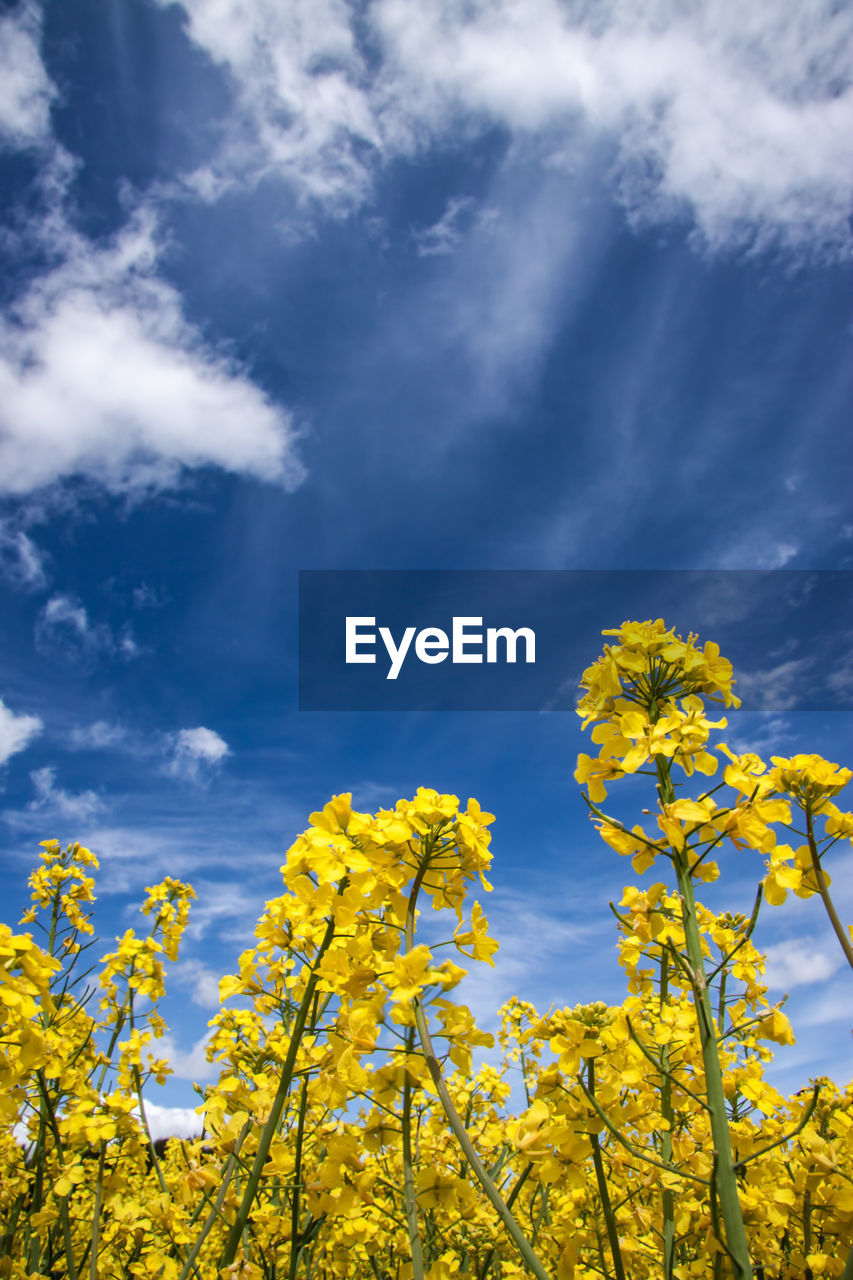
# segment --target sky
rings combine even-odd
[[[587,743],[571,710],[299,710],[298,573],[305,570],[584,570],[584,589],[561,623],[583,665],[600,652],[602,629],[659,608],[652,570],[669,572],[667,623],[725,643],[747,704],[721,735],[734,746],[785,755],[808,750],[851,765],[853,673],[851,454],[853,8],[826,0],[690,0],[70,0],[0,5],[0,843],[4,921],[18,922],[39,840],[81,841],[100,856],[98,927],[106,942],[132,924],[145,887],[167,874],[191,881],[199,897],[166,1005],[173,1078],[150,1102],[164,1129],[188,1123],[221,973],[232,971],[266,898],[279,891],[282,857],[313,811],[339,791],[370,812],[429,785],[496,813],[490,923],[501,944],[495,971],[472,973],[462,991],[487,1029],[510,993],[547,1007],[623,996],[609,908],[634,873],[595,836],[571,771]],[[779,1087],[794,1090],[815,1074],[852,1077],[848,973],[818,903],[793,901],[761,918],[756,940],[768,951],[771,999],[784,996],[798,1041],[772,1068]],[[708,905],[748,911],[763,868],[760,854],[729,856]],[[853,920],[852,858],[839,850],[832,868],[840,912]],[[619,800],[632,819],[648,798],[628,782]]]

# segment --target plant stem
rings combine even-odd
[[[813,825],[813,815],[810,808],[806,808],[806,815],[808,845],[810,852],[812,868],[820,895],[829,918],[849,965],[853,968],[853,946],[837,913],[829,891],[817,848]]]
[[[601,1205],[607,1230],[608,1239],[616,1280],[625,1280],[625,1275],[616,1221],[611,1202],[604,1169],[598,1134],[591,1130],[589,1136],[592,1148],[593,1160]],[[594,1060],[590,1058],[587,1062],[587,1084],[590,1096],[594,1097],[595,1089]]]
[[[269,1116],[260,1135],[257,1151],[241,1201],[227,1239],[219,1265],[221,1270],[232,1263],[239,1247],[252,1205],[258,1190],[265,1162],[289,1092],[299,1048],[318,980],[318,966],[335,935],[336,924],[334,912],[328,918],[325,933],[317,951],[299,1008],[294,1019],[289,1046]],[[346,875],[338,885],[338,895],[343,893],[348,883]]]
[[[307,1077],[303,1077],[300,1093],[300,1099],[294,1159],[294,1179],[291,1206],[291,1251],[289,1267],[289,1280],[295,1280],[302,1248],[299,1229],[300,1205],[300,1190],[302,1179],[302,1156],[305,1116],[307,1108]]]
[[[661,1049],[661,1063],[663,1074],[661,1085],[661,1115],[665,1124],[661,1136],[661,1157],[664,1164],[672,1164],[672,1133],[673,1111],[669,1047],[667,1043]],[[674,1220],[674,1194],[671,1187],[665,1187],[662,1194],[664,1280],[673,1280],[675,1227]],[[662,1014],[668,995],[669,959],[667,951],[663,950],[661,958],[660,1003],[659,1007]]]
[[[705,968],[691,872],[684,849],[675,851],[674,863],[681,900],[685,944],[690,971],[704,1068],[712,1138],[716,1161],[716,1186],[726,1237],[726,1243],[738,1280],[752,1280],[753,1272],[738,1193],[737,1179],[733,1160],[717,1038]],[[660,798],[663,805],[674,803],[675,798],[670,761],[657,757],[657,769]]]
[[[90,1280],[97,1280],[100,1221],[103,1176],[106,1150],[106,1143],[102,1139],[100,1146],[92,1221],[90,1268]]]
[[[451,1128],[472,1170],[530,1271],[540,1280],[551,1280],[542,1265],[476,1153],[448,1091],[433,1045],[420,999],[416,997],[412,1002],[416,1025],[427,1066],[440,1101]],[[429,845],[424,852],[408,899],[405,929],[405,943],[407,952],[413,948],[417,897],[433,851]]]
[[[412,1088],[408,1072],[406,1071],[403,1085],[402,1104],[402,1150],[404,1181],[404,1202],[413,1273],[413,1280],[424,1280],[424,1268],[423,1253],[419,1230],[411,1141],[411,1120]],[[407,1030],[406,1041],[407,1052],[411,1053],[414,1046],[414,1027]]]

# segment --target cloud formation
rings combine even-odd
[[[20,528],[16,528],[11,520],[0,518],[0,574],[13,585],[34,590],[45,586],[47,579],[43,554],[24,530]]]
[[[236,104],[221,154],[192,180],[198,192],[212,198],[236,180],[276,173],[293,182],[301,194],[344,210],[363,200],[382,162],[499,125],[517,140],[549,136],[552,164],[580,128],[610,139],[615,150],[614,187],[633,220],[691,220],[702,241],[714,249],[775,244],[798,251],[849,252],[851,194],[849,139],[853,130],[853,12],[825,0],[795,9],[760,0],[746,9],[728,0],[686,6],[674,0],[598,0],[569,6],[554,0],[375,0],[365,10],[343,0],[300,0],[283,7],[274,0],[182,0],[189,36],[227,71]]]
[[[787,992],[794,987],[824,982],[840,968],[843,957],[838,947],[831,950],[823,948],[811,938],[797,938],[770,945],[766,949],[767,967],[765,976],[769,987]]]
[[[75,596],[59,593],[50,597],[40,612],[35,624],[35,640],[37,648],[47,656],[73,664],[91,665],[101,656],[116,657],[129,660],[139,655],[140,650],[133,637],[129,624],[125,624],[116,635],[106,623],[92,620],[82,602]]]
[[[142,493],[176,487],[190,469],[212,466],[292,488],[302,479],[290,414],[254,384],[248,371],[209,342],[185,317],[182,297],[160,272],[161,245],[151,208],[140,207],[111,243],[93,243],[74,228],[68,193],[76,162],[51,134],[50,105],[57,93],[40,54],[40,9],[30,0],[0,20],[0,148],[39,151],[40,214],[16,235],[53,265],[32,283],[0,317],[0,495],[18,497],[77,476],[117,493]],[[15,548],[3,536],[3,560],[16,548],[21,566],[37,572],[27,535],[15,534]]]
[[[169,1137],[188,1139],[196,1138],[202,1133],[203,1125],[202,1117],[193,1108],[165,1106],[151,1101],[146,1098],[144,1103],[149,1132],[153,1141]]]
[[[176,974],[176,981],[189,988],[192,1002],[205,1009],[220,1009],[219,975],[198,959],[183,960]]]
[[[183,729],[177,732],[171,741],[172,753],[167,770],[174,776],[192,781],[199,781],[207,772],[218,767],[230,752],[228,745],[216,731],[202,726],[191,729]]]
[[[30,742],[43,731],[43,722],[38,716],[14,713],[0,698],[0,766],[6,763],[11,756],[26,749]]]
[[[814,658],[806,657],[782,662],[774,666],[753,672],[737,671],[738,696],[748,699],[751,707],[769,713],[784,711],[792,708],[802,701],[803,691],[810,670],[814,665]]]
[[[121,725],[100,720],[85,726],[74,726],[68,736],[68,745],[74,749],[87,750],[96,750],[113,749],[120,745],[126,745],[128,736],[127,730]]]
[[[303,475],[294,453],[294,436],[289,415],[267,397],[231,359],[212,349],[184,318],[180,294],[157,274],[158,247],[153,217],[141,212],[110,245],[97,247],[69,232],[64,237],[64,261],[34,283],[0,325],[0,493],[22,495],[67,477],[84,476],[117,493],[159,490],[175,486],[189,468],[213,466],[293,487]]]
[[[0,19],[0,144],[20,149],[47,144],[50,139],[50,105],[56,91],[47,74],[41,59],[38,46],[40,33],[39,11],[34,3],[23,3]]]
[[[56,769],[50,765],[31,772],[30,776],[33,783],[36,795],[27,808],[32,811],[47,811],[73,820],[84,821],[103,808],[102,802],[95,792],[88,790],[75,794],[56,786]]]

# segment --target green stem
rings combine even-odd
[[[404,1181],[404,1203],[414,1280],[424,1280],[424,1268],[423,1253],[419,1230],[411,1140],[411,1122],[412,1088],[408,1070],[406,1070],[403,1087],[402,1102],[402,1150]],[[406,1051],[411,1055],[414,1045],[414,1028],[410,1028],[406,1036]]]
[[[810,851],[812,870],[826,911],[849,965],[853,968],[853,947],[834,906],[828,887],[817,848],[813,827],[813,816],[811,810],[807,808],[806,813],[808,846]]]
[[[661,1136],[661,1159],[666,1164],[672,1164],[672,1127],[674,1115],[672,1096],[672,1081],[668,1043],[661,1049],[661,1066],[663,1074],[661,1084],[661,1114],[664,1125]],[[665,1187],[662,1194],[664,1280],[672,1280],[674,1260],[675,1223],[674,1216],[674,1194],[671,1187]],[[661,1014],[668,998],[669,954],[664,950],[661,956],[660,1005]]]
[[[230,1182],[237,1167],[240,1149],[251,1128],[251,1122],[247,1121],[236,1141],[225,1167],[216,1197],[210,1212],[194,1242],[180,1275],[179,1280],[186,1280],[190,1273],[195,1270],[195,1262],[209,1233],[220,1215]]]
[[[90,1267],[90,1280],[97,1280],[100,1221],[103,1175],[106,1150],[106,1143],[101,1140],[96,1183],[92,1221]]]
[[[336,926],[335,917],[333,912],[328,918],[324,935],[317,951],[300,1005],[294,1020],[288,1050],[271,1110],[260,1136],[256,1154],[237,1213],[226,1241],[219,1267],[223,1269],[231,1265],[239,1248],[250,1211],[258,1190],[266,1159],[291,1086],[296,1060],[318,981],[318,966],[334,937]],[[346,875],[338,885],[337,893],[342,895],[348,883]]]
[[[59,1205],[68,1280],[77,1280],[77,1272],[74,1257],[68,1208],[68,1195],[60,1197]],[[63,1156],[63,1147],[55,1113],[50,1102],[46,1079],[42,1070],[38,1069],[36,1074],[40,1089],[42,1101],[46,1108],[50,1126],[54,1139],[57,1158],[62,1162]]]
[[[533,1163],[528,1163],[521,1175],[517,1178],[507,1199],[507,1207],[511,1209],[529,1175],[533,1168]],[[479,1274],[478,1280],[485,1280],[496,1256],[496,1247],[492,1245],[485,1258],[482,1269]]]
[[[300,1190],[302,1179],[302,1155],[305,1117],[307,1106],[307,1077],[303,1077],[300,1093],[300,1101],[294,1159],[294,1178],[291,1207],[291,1250],[289,1268],[289,1280],[295,1280],[301,1251],[301,1244],[299,1228],[300,1206]]]
[[[691,873],[684,851],[675,850],[674,862],[682,908],[682,919],[702,1053],[713,1146],[716,1159],[716,1187],[726,1238],[726,1245],[738,1280],[752,1280],[753,1273],[744,1226],[732,1153],[716,1030],[713,1015],[698,924],[696,904]],[[665,806],[676,800],[668,760],[657,757],[657,769],[660,799]]]
[[[592,1149],[593,1161],[600,1200],[606,1226],[608,1239],[616,1280],[625,1280],[625,1275],[616,1221],[611,1202],[597,1133],[590,1129],[589,1136]],[[587,1062],[587,1085],[590,1095],[594,1097],[595,1089],[594,1060],[590,1058]]]
[[[480,1160],[449,1094],[431,1038],[421,1002],[417,997],[412,1002],[416,1025],[427,1066],[440,1101],[451,1128],[472,1170],[530,1271],[540,1280],[549,1280],[548,1275]],[[423,855],[408,899],[405,929],[405,943],[407,952],[414,947],[414,931],[417,899],[421,884],[426,873],[432,850],[428,848]]]
[[[666,1166],[660,1161],[656,1160],[648,1155],[647,1150],[640,1149],[629,1142],[610,1120],[594,1096],[590,1093],[582,1074],[578,1073],[577,1082],[588,1101],[614,1139],[636,1159],[652,1166],[657,1167],[677,1176],[707,1186],[711,1185],[709,1180],[674,1166]]]
[[[40,1211],[44,1202],[44,1185],[48,1120],[46,1089],[39,1089],[39,1122],[34,1154],[35,1174],[32,1197],[29,1211],[31,1215]],[[61,886],[57,886],[53,896],[47,950],[49,955],[54,956],[54,952],[60,907]],[[41,1258],[41,1246],[38,1233],[29,1236],[28,1264],[31,1271],[38,1271]],[[42,1028],[48,1028],[51,1016],[43,1009],[41,1015]]]

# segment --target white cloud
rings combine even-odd
[[[826,685],[842,700],[848,700],[853,694],[853,650],[837,660],[837,665],[833,671],[826,676]]]
[[[770,988],[788,991],[795,987],[823,982],[834,974],[841,965],[843,957],[839,948],[825,950],[816,945],[813,940],[805,938],[787,940],[767,947],[765,952],[767,961],[766,980]]]
[[[795,543],[780,542],[773,550],[769,557],[770,561],[759,567],[764,567],[770,569],[781,569],[799,553],[799,548]]]
[[[168,771],[175,776],[193,781],[199,780],[205,771],[218,767],[231,751],[226,742],[213,730],[200,726],[195,728],[179,730],[171,739],[172,757],[168,766]]]
[[[47,144],[50,139],[50,107],[55,91],[42,63],[38,47],[40,32],[38,8],[32,3],[23,3],[0,20],[0,143],[17,148]]]
[[[778,712],[790,709],[802,702],[804,692],[810,685],[806,674],[814,664],[812,657],[790,660],[762,670],[751,672],[736,671],[736,683],[738,695],[747,702],[750,708],[767,712]]]
[[[43,730],[43,722],[39,717],[26,714],[15,714],[0,698],[0,766],[6,763],[11,756],[26,749],[29,744]]]
[[[850,1012],[849,983],[846,972],[841,979],[829,984],[810,1002],[808,1008],[801,1013],[797,1023],[804,1027],[817,1027],[839,1022],[849,1026]],[[846,1070],[849,1076],[849,1064]],[[847,1036],[849,1044],[849,1032]]]
[[[166,599],[154,588],[144,582],[138,587],[133,589],[132,598],[134,607],[138,610],[162,608]]]
[[[753,753],[761,757],[772,754],[779,754],[792,737],[792,724],[783,717],[770,716],[763,712],[740,712],[736,730],[732,733],[726,732],[722,735],[730,749],[739,754]]]
[[[0,518],[0,573],[13,584],[32,589],[42,588],[46,582],[46,575],[43,555],[24,530],[14,527],[10,520]]]
[[[72,728],[68,737],[68,744],[74,748],[86,750],[100,750],[113,748],[127,741],[127,730],[120,725],[101,720],[86,726],[79,726]]]
[[[98,248],[64,230],[64,262],[32,285],[0,328],[0,490],[17,496],[74,475],[87,477],[116,492],[156,490],[176,485],[187,469],[211,465],[293,487],[303,474],[293,452],[293,432],[289,415],[252,384],[245,371],[224,355],[211,349],[198,331],[183,318],[180,294],[156,274],[158,249],[153,218],[140,213],[109,246]]]
[[[352,31],[353,12],[346,0],[253,0],[185,0],[190,37],[228,71],[237,96],[236,108],[230,119],[223,153],[210,168],[193,176],[192,185],[201,197],[214,197],[242,176],[260,177],[271,170],[293,179],[302,194],[332,204],[353,205],[369,191],[371,166],[367,153],[382,148],[379,124],[368,91],[368,72]]]
[[[207,1060],[207,1045],[213,1032],[207,1031],[203,1037],[194,1043],[189,1051],[180,1051],[168,1034],[155,1043],[156,1056],[166,1058],[178,1078],[198,1082],[202,1082],[210,1079],[218,1073],[218,1067]]]
[[[190,988],[192,1002],[206,1009],[218,1009],[220,1005],[219,992],[219,976],[202,962],[194,958],[182,961],[174,975],[175,981]]]
[[[195,881],[197,900],[193,905],[187,930],[187,937],[196,941],[204,937],[213,929],[219,943],[233,943],[242,950],[247,946],[253,934],[254,926],[263,909],[264,901],[262,896],[247,890],[240,882],[232,879],[228,881]],[[234,872],[233,858],[227,870]]]
[[[712,245],[774,238],[801,246],[813,237],[846,246],[851,184],[847,140],[853,127],[853,90],[849,67],[853,36],[853,16],[826,1],[795,11],[764,0],[745,9],[728,0],[687,7],[672,0],[602,0],[569,8],[555,0],[438,0],[416,5],[409,0],[380,0],[373,10],[399,84],[422,113],[438,124],[461,109],[505,124],[518,133],[540,132],[557,125],[568,131],[579,118],[612,136],[619,146],[618,179],[628,210],[639,217],[667,217],[689,208],[702,235]]]
[[[37,797],[27,806],[30,811],[45,811],[78,821],[84,821],[103,808],[102,801],[91,789],[75,794],[56,787],[56,769],[50,765],[30,773]]]
[[[418,256],[437,256],[451,253],[462,237],[466,218],[470,222],[470,216],[475,203],[472,197],[453,197],[448,202],[444,212],[437,222],[414,233]]]
[[[712,247],[777,244],[805,252],[849,251],[850,170],[849,138],[853,132],[853,10],[822,0],[798,8],[757,0],[747,9],[729,0],[686,6],[675,0],[597,0],[567,6],[559,0],[377,0],[365,10],[342,0],[183,0],[190,37],[230,74],[236,103],[222,154],[193,180],[197,191],[212,198],[236,179],[278,173],[332,207],[349,208],[368,192],[378,163],[499,124],[519,139],[549,136],[553,158],[582,125],[611,140],[616,150],[615,183],[631,217],[642,220],[690,216],[703,241]]]
[[[79,601],[67,595],[56,595],[47,602],[42,611],[42,620],[47,627],[58,626],[66,626],[83,641],[88,644],[98,644],[102,642],[93,638],[97,631],[90,622],[86,610]]]
[[[77,597],[60,593],[51,597],[42,608],[35,625],[35,640],[38,648],[50,656],[74,663],[91,663],[101,655],[116,655],[130,660],[138,654],[138,648],[133,640],[129,627],[125,625],[116,639],[107,623],[92,620],[83,604]]]
[[[609,219],[598,198],[579,207],[593,158],[584,141],[578,144],[578,166],[573,178],[547,171],[520,159],[517,166],[507,162],[489,190],[488,208],[500,208],[500,217],[474,216],[452,257],[438,256],[415,292],[407,295],[401,309],[392,311],[375,336],[373,353],[364,361],[365,379],[374,378],[376,369],[392,366],[400,372],[412,364],[420,377],[427,364],[441,363],[446,372],[442,385],[433,389],[441,408],[432,414],[429,448],[437,453],[456,443],[460,426],[483,420],[517,403],[535,382],[561,316],[578,304],[600,259]]]
[[[144,1098],[144,1107],[150,1135],[153,1141],[163,1138],[173,1137],[190,1139],[201,1135],[203,1124],[202,1118],[193,1108],[165,1106],[161,1105]]]
[[[82,477],[114,492],[137,494],[176,486],[189,469],[213,466],[293,488],[304,474],[295,455],[292,417],[251,381],[250,373],[222,351],[216,350],[184,316],[181,295],[158,272],[160,247],[151,210],[139,210],[110,244],[95,245],[73,229],[67,213],[75,160],[51,136],[49,106],[56,93],[39,53],[39,8],[27,0],[0,22],[0,142],[20,147],[40,144],[40,170],[34,185],[40,197],[40,213],[21,230],[7,232],[52,263],[51,269],[30,284],[0,319],[0,493],[20,496],[72,477]],[[37,571],[31,542],[16,537],[17,555],[32,573]]]

